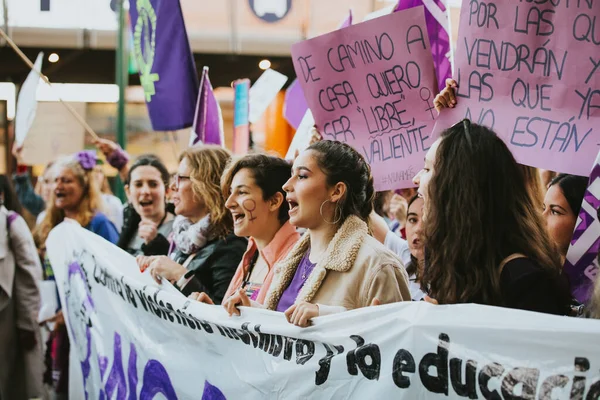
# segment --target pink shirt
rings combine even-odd
[[[264,261],[266,262],[269,269],[264,281],[254,300],[262,305],[263,303],[273,278],[274,268],[275,264],[284,258],[300,238],[300,234],[296,230],[287,220],[275,235],[271,242],[260,253]],[[224,297],[225,300],[241,287],[245,277],[250,267],[254,255],[257,250],[256,241],[251,237],[249,240],[247,248]]]

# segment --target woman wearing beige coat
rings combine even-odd
[[[314,317],[376,304],[383,304],[411,300],[407,275],[400,260],[369,234],[366,222],[373,208],[374,190],[370,167],[361,155],[349,146],[339,142],[321,141],[312,145],[297,157],[294,163],[292,178],[283,186],[289,206],[290,224],[308,230],[285,258],[275,266],[274,277],[264,303],[266,308],[283,312],[291,323],[306,327]],[[238,292],[223,304],[230,314],[238,314],[237,305],[253,306],[243,292]]]
[[[0,208],[0,400],[16,400],[43,397],[43,360],[40,334],[37,320],[40,304],[40,296],[37,284],[42,278],[42,270],[33,238],[23,218],[14,211],[9,211],[3,204]],[[7,190],[0,185],[0,194],[5,204],[9,207]]]

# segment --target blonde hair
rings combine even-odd
[[[187,149],[180,155],[179,162],[185,159],[189,162],[191,169],[190,177],[192,184],[192,189],[197,199],[201,200],[206,207],[211,219],[211,226],[208,233],[209,237],[223,237],[231,232],[233,225],[233,220],[231,214],[225,206],[225,199],[222,194],[220,184],[223,173],[225,169],[231,160],[231,154],[226,150],[218,146],[205,145]]]
[[[52,167],[55,176],[61,169],[66,168],[70,170],[75,176],[83,188],[83,195],[78,207],[77,215],[74,219],[83,227],[87,226],[98,211],[103,211],[104,207],[100,190],[93,176],[93,169],[88,171],[84,170],[77,159],[73,156],[58,160]],[[65,216],[64,210],[60,209],[55,206],[55,194],[52,190],[50,198],[47,204],[46,214],[43,220],[34,232],[34,237],[38,246],[44,244],[50,231],[64,220]]]

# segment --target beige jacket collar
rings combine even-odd
[[[298,295],[295,303],[303,301],[311,301],[315,296],[327,274],[327,270],[346,272],[353,266],[364,238],[368,233],[368,228],[366,223],[356,216],[350,216],[337,231],[330,243],[323,258],[315,267]],[[283,293],[293,279],[300,261],[309,248],[310,244],[310,231],[308,231],[292,249],[288,255],[275,266],[274,278],[265,299],[264,305],[268,309],[275,310]]]

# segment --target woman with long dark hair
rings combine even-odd
[[[136,159],[128,169],[125,189],[130,203],[125,209],[125,222],[117,245],[134,256],[143,255],[149,256],[156,255],[167,255],[170,247],[169,237],[171,233],[174,219],[174,214],[172,208],[166,201],[166,197],[169,190],[170,175],[167,169],[158,157],[151,155],[142,155]]]
[[[577,220],[588,184],[588,178],[586,177],[564,174],[558,174],[550,183],[544,199],[544,210],[543,215],[547,224],[547,228],[551,238],[557,246],[561,257],[564,262],[569,248]]]
[[[424,198],[424,212],[427,258],[422,284],[432,298],[441,304],[467,303],[471,302],[557,314],[568,314],[570,299],[568,287],[561,278],[561,265],[558,253],[549,237],[543,220],[528,191],[523,174],[505,143],[493,131],[464,120],[443,132],[427,153],[424,167],[414,179],[419,186],[419,195]]]

